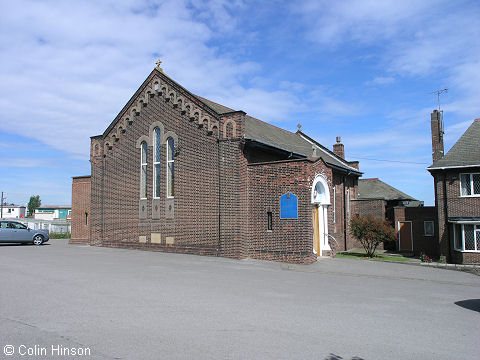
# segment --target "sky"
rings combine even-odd
[[[376,177],[429,205],[434,205],[433,178],[425,169],[431,162],[430,112],[439,106],[434,91],[449,88],[440,96],[445,124],[445,149],[449,149],[480,113],[480,3],[476,1],[353,0],[349,1],[230,1],[216,0],[168,1],[140,0],[50,1],[0,0],[0,78],[0,191],[5,192],[8,203],[26,204],[31,195],[40,195],[43,204],[71,204],[71,176],[90,174],[89,152],[90,136],[101,134],[152,70],[159,57],[165,73],[194,93],[291,131],[301,124],[304,132],[331,149],[336,136],[341,136],[348,160],[359,160],[363,178]]]

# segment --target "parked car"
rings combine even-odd
[[[16,221],[0,220],[0,243],[32,243],[35,245],[40,245],[49,240],[49,235],[48,231],[42,230],[34,230],[29,228],[25,225],[21,223]]]

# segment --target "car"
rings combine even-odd
[[[0,243],[31,243],[35,245],[41,245],[49,240],[49,235],[48,231],[44,230],[36,230],[28,228],[27,226],[17,221],[4,220],[0,220]]]

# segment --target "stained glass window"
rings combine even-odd
[[[154,195],[152,195],[156,198],[160,197],[160,182],[161,184],[160,177],[161,172],[160,170],[161,140],[161,133],[159,128],[155,128],[154,131],[153,162],[153,177],[154,185],[153,183]]]
[[[142,198],[146,198],[147,196],[147,143],[142,141],[141,146],[141,164],[140,185],[140,197]]]

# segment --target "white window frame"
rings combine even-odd
[[[459,177],[460,197],[480,197],[480,193],[478,194],[474,194],[474,189],[473,175],[479,175],[480,177],[480,173],[460,173]],[[469,175],[470,179],[469,183],[470,185],[471,194],[469,195],[463,195],[462,188],[462,175]]]
[[[158,157],[158,161],[156,160],[157,158],[157,149],[159,149],[158,145],[161,144],[161,132],[160,128],[156,127],[155,127],[153,131],[153,149],[152,153],[153,157],[153,198],[157,199],[160,198],[160,188],[158,188],[158,194],[157,191],[157,171],[161,172],[161,163],[160,158],[161,154],[160,153]]]
[[[172,154],[172,159],[174,160],[170,160],[170,151],[169,141],[173,141],[174,146],[172,147],[175,147],[175,140],[171,137],[169,137],[166,141],[166,148],[167,146],[166,155],[166,187],[167,193],[166,191],[167,198],[174,198],[175,190],[174,181],[175,166],[174,162],[175,162],[174,158],[175,158],[174,154]],[[168,177],[169,177],[169,163],[173,163],[172,181],[173,189],[173,196],[168,195],[170,194],[170,193]]]
[[[480,253],[480,248],[477,248],[477,238],[480,237],[480,223],[454,223],[453,230],[454,235],[453,236],[453,242],[454,250],[462,252]],[[464,225],[473,225],[474,227],[473,233],[474,235],[474,244],[476,249],[474,250],[465,250],[465,238]],[[461,232],[462,248],[457,248],[456,245],[456,241],[455,243],[456,236],[457,226],[454,225],[460,225],[461,227]]]
[[[424,222],[424,236],[433,237],[435,234],[435,222],[432,220],[427,220],[425,221]],[[432,232],[431,234],[427,234],[427,229],[426,225],[427,223],[431,223],[432,225]]]
[[[140,145],[140,199],[147,199],[147,187],[148,179],[147,181],[148,175],[147,177],[148,171],[148,162],[147,158],[148,154],[148,146],[145,140]],[[145,166],[145,178],[143,178],[143,169]],[[145,187],[144,190],[144,194],[142,194],[142,189],[143,185]],[[145,147],[145,156],[143,156],[144,154],[144,145]]]

